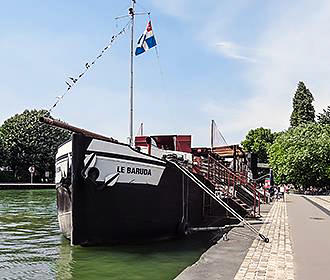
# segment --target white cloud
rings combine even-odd
[[[217,117],[224,120],[225,125],[223,129],[235,139],[243,138],[249,129],[262,126],[277,130],[286,129],[289,125],[289,120],[292,109],[292,100],[298,81],[302,80],[311,91],[315,99],[314,106],[317,113],[330,104],[330,86],[329,82],[330,74],[330,57],[329,53],[330,45],[329,29],[330,21],[330,1],[320,1],[317,6],[306,1],[301,1],[298,8],[295,3],[289,3],[274,13],[260,33],[254,35],[255,44],[251,47],[242,47],[243,44],[236,44],[222,39],[230,36],[226,31],[219,34],[220,42],[216,46],[221,55],[241,61],[256,62],[242,68],[243,75],[242,84],[248,87],[247,96],[242,95],[235,105],[220,107],[214,104],[222,102],[222,100],[212,100],[213,105],[204,104],[204,111],[208,113],[210,117]],[[227,30],[232,30],[228,25]]]
[[[248,81],[250,81],[252,89],[255,93],[255,101],[258,101],[261,106],[265,107],[270,104],[274,111],[278,112],[275,120],[271,115],[266,118],[267,123],[279,126],[284,123],[288,124],[288,119],[291,112],[291,103],[294,91],[299,80],[303,80],[310,89],[314,96],[315,100],[315,107],[318,112],[321,108],[330,103],[330,86],[327,81],[329,80],[330,60],[329,52],[330,46],[330,38],[328,35],[328,27],[330,23],[330,3],[327,1],[323,1],[312,7],[308,5],[307,1],[304,1],[298,10],[296,5],[291,5],[281,17],[274,18],[272,24],[264,31],[264,35],[260,39],[257,47],[261,49],[266,49],[269,55],[263,64],[257,64],[252,67],[247,74]],[[296,14],[308,14],[308,17],[302,18]]]
[[[231,58],[245,61],[254,63],[258,61],[254,58],[251,54],[254,50],[248,48],[242,47],[232,42],[227,41],[223,41],[216,44],[220,53],[225,56]]]
[[[299,80],[303,80],[310,89],[315,98],[315,108],[319,112],[330,104],[330,85],[329,81],[330,71],[330,39],[328,30],[330,25],[330,2],[323,0],[317,2],[304,0],[299,1],[299,5],[294,1],[258,1],[248,0],[227,1],[149,0],[160,12],[180,19],[185,25],[180,27],[189,34],[194,31],[197,48],[204,48],[212,53],[203,52],[198,56],[210,65],[210,70],[200,67],[203,72],[201,82],[205,84],[202,97],[199,92],[189,98],[187,109],[183,114],[177,100],[169,102],[167,92],[161,93],[153,92],[153,96],[166,96],[162,99],[155,100],[154,104],[160,104],[178,114],[173,118],[174,113],[163,114],[157,118],[153,117],[150,131],[164,132],[172,126],[174,132],[184,128],[186,133],[192,132],[197,142],[207,138],[208,130],[204,120],[215,119],[223,133],[229,142],[239,142],[249,129],[262,126],[277,130],[288,128],[292,105],[292,97]],[[41,45],[44,38],[36,40],[28,36],[32,43],[28,43],[23,35],[20,40],[15,41],[16,49],[8,47],[3,52],[3,62],[10,53],[20,54],[28,63],[18,58],[19,64],[8,64],[2,74],[9,87],[1,86],[3,94],[13,96],[3,107],[17,110],[8,103],[17,104],[21,99],[22,107],[26,105],[25,99],[32,91],[39,93],[38,102],[43,105],[54,97],[48,92],[63,85],[64,73],[75,73],[81,70],[82,58],[93,56],[96,45],[86,43],[85,38],[67,38],[60,36],[48,40],[51,44]],[[121,57],[115,55],[122,45],[118,46],[107,58],[112,64],[123,68],[121,72],[117,70],[110,74],[105,64],[100,63],[87,79],[83,80],[81,88],[86,84],[99,82],[105,87],[109,87],[107,79],[111,76],[112,90],[117,93],[124,93],[120,104],[115,103],[117,108],[126,106],[126,80],[116,73],[125,73],[126,69]],[[120,112],[123,120],[111,129],[111,135],[127,135],[127,112]],[[216,71],[219,64],[219,80],[213,83],[205,77],[209,71]],[[71,112],[72,108],[65,110],[73,102],[65,101],[60,107],[61,116],[65,117],[64,112]],[[28,76],[31,82],[13,83],[13,76]],[[169,89],[175,92],[178,83],[185,79],[184,70],[178,81],[173,81],[174,87]],[[248,28],[253,16],[252,11],[255,15],[266,14]],[[192,114],[194,125],[184,126],[188,114]],[[107,92],[97,88],[89,90],[108,97]],[[200,105],[199,102],[205,102],[201,106],[202,118],[194,117]],[[109,115],[107,119],[118,118],[118,112],[111,114],[104,108]],[[68,49],[80,50],[73,57],[68,53]],[[137,110],[137,119],[149,119]],[[193,92],[196,81],[192,81],[188,88]],[[106,132],[108,123],[103,127],[96,127],[102,132]],[[192,109],[191,102],[197,99],[199,103]],[[0,120],[12,112],[3,111]],[[76,122],[75,116],[68,115],[69,121]],[[37,68],[35,61],[36,57],[42,57]],[[86,128],[94,127],[95,123],[87,123]],[[222,80],[229,76],[236,77],[228,81]],[[194,67],[195,60],[191,59],[192,63],[186,67]],[[87,46],[91,49],[82,50],[80,46]],[[77,89],[72,98],[81,93]],[[80,108],[89,108],[86,104],[81,104]],[[232,59],[223,63],[223,57]],[[31,103],[36,104],[36,100],[31,97]],[[2,46],[8,40],[1,39]],[[14,96],[15,91],[23,94]],[[27,90],[16,85],[22,84]],[[50,69],[46,64],[53,65]],[[213,63],[217,58],[219,63]],[[91,118],[98,125],[95,119]]]

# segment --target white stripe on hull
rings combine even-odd
[[[142,153],[140,153],[136,151],[130,147],[126,145],[119,144],[93,139],[89,146],[87,150],[90,151],[94,151],[110,153],[138,158],[143,159],[151,160],[151,159],[160,163],[164,163],[165,162],[161,160],[156,158],[152,158],[149,156]]]
[[[96,159],[94,167],[99,168],[100,174],[97,180],[103,182],[111,175],[119,174],[117,181],[119,183],[144,184],[152,185],[157,186],[163,173],[165,166],[154,165],[147,163],[134,161],[123,159],[115,159],[103,156],[96,156]]]
[[[85,172],[85,176],[87,176],[88,172],[91,167],[96,167],[100,172],[97,182],[106,182],[108,179],[117,174],[116,183],[144,184],[156,186],[158,185],[165,168],[166,167],[160,164],[165,164],[164,161],[136,151],[129,146],[93,139],[88,147],[87,152],[93,153],[97,152],[109,154],[110,155],[96,155],[94,160],[91,163]],[[72,151],[72,142],[70,141],[58,149],[57,158],[67,154],[68,158],[56,162],[56,171],[55,182],[59,183],[63,177],[65,178],[69,173],[68,167],[71,167],[71,156],[69,155]],[[89,154],[85,158],[85,164],[88,162]],[[129,157],[129,159],[119,158],[120,156],[125,157]],[[111,154],[116,155],[116,157],[112,159]],[[143,161],[151,161],[151,163],[145,162]],[[135,162],[134,158],[138,159]]]
[[[99,152],[113,154],[126,157],[137,158],[136,162],[133,158],[132,160],[116,158],[111,158],[111,156],[96,156],[96,161],[93,162],[93,166],[99,169],[100,173],[97,181],[105,182],[111,175],[119,174],[117,181],[119,183],[144,184],[157,186],[163,173],[165,166],[157,165],[145,162],[140,162],[139,159],[146,160],[151,160],[154,162],[164,163],[164,161],[145,155],[134,150],[129,146],[93,139],[88,147],[87,151],[94,152]]]

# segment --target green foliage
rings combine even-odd
[[[296,127],[303,123],[314,122],[315,120],[315,111],[314,107],[311,103],[315,100],[314,99],[310,91],[306,88],[305,84],[301,81],[298,83],[298,87],[294,96],[293,101],[293,111],[290,118],[290,123],[291,127]]]
[[[3,141],[1,137],[0,138],[0,166],[1,168],[3,164],[2,163],[4,162],[5,158],[4,154]],[[1,132],[1,126],[0,128],[0,134]]]
[[[0,145],[2,148],[2,166],[9,166],[14,173],[16,178],[20,181],[28,181],[29,176],[28,167],[32,165],[36,166],[36,171],[41,175],[43,175],[45,171],[52,171],[54,175],[55,156],[58,145],[59,145],[70,138],[71,133],[39,122],[39,118],[48,112],[44,110],[25,110],[23,113],[15,115],[4,122],[0,129]]]
[[[328,105],[327,110],[323,109],[323,113],[320,113],[317,117],[319,123],[322,124],[330,124],[330,105],[329,107]]]
[[[312,186],[319,187],[330,186],[330,125],[323,125],[315,123],[307,123],[295,128],[291,128],[286,132],[276,138],[275,142],[269,147],[269,162],[275,174],[276,183],[290,183],[299,186],[307,187]]]
[[[4,182],[8,183],[9,182],[14,182],[16,181],[14,176],[13,172],[7,171],[0,171],[0,182]]]
[[[271,130],[260,127],[261,128],[251,129],[246,136],[245,141],[244,139],[241,143],[245,151],[257,154],[257,155],[259,162],[262,162],[267,163],[268,161],[267,151],[269,144],[270,146],[273,142],[276,134],[272,134]]]

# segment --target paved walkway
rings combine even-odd
[[[236,227],[231,230],[228,235],[228,240],[223,240],[221,239],[201,256],[199,260],[191,266],[187,268],[174,279],[176,280],[199,280],[203,279],[212,280],[233,280],[245,257],[249,249],[256,238],[255,234],[245,227]],[[263,217],[267,217],[267,214],[273,206],[267,204],[262,206],[261,213]],[[262,227],[263,220],[250,221],[253,226],[258,230]]]
[[[280,201],[275,202],[266,219],[265,224],[261,227],[261,232],[270,238],[270,243],[266,244],[259,240],[255,240],[249,250],[234,279],[236,280],[247,279],[289,279],[308,280],[312,279],[325,280],[330,279],[330,196],[286,195],[286,202]]]
[[[236,280],[247,279],[281,279],[290,280],[294,279],[294,270],[292,244],[290,236],[286,203],[281,201],[278,201],[273,204],[271,211],[269,212],[260,232],[269,238],[270,242],[266,243],[259,239],[255,239],[237,273],[234,279]]]
[[[323,208],[329,211],[330,211],[330,196],[302,196],[306,199],[314,202]],[[325,212],[327,212],[326,210]]]
[[[308,280],[312,279],[325,280],[330,280],[330,196],[286,195],[286,201],[277,201],[271,205],[262,205],[272,209],[263,212],[264,217],[260,232],[269,238],[270,242],[266,243],[250,234],[246,228],[235,228],[229,232],[229,241],[221,241],[206,252],[199,261],[179,275],[176,279],[181,280],[196,280],[202,279],[215,280],[222,279],[227,280],[231,279],[240,280],[259,279],[270,280],[274,279],[293,280]],[[258,222],[251,223],[258,228]]]
[[[322,280],[326,280],[330,279],[330,196],[313,196],[289,195],[287,198],[287,205],[289,221],[293,243],[294,259],[296,279],[301,280],[308,280],[313,279]]]

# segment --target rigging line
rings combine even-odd
[[[116,17],[114,18],[115,24],[115,30],[118,30],[118,21],[120,21],[120,20],[125,18],[129,16],[127,15],[123,16]],[[130,6],[129,4],[127,7],[127,4],[125,10],[128,10]],[[124,10],[123,8],[121,11]]]
[[[156,45],[155,47],[155,51],[156,55],[159,68],[161,78],[163,85],[164,83],[164,78],[162,69],[160,61],[160,59],[158,51],[158,47]]]
[[[218,127],[216,123],[214,122],[215,127],[214,132],[214,138],[215,136],[216,140],[219,140],[220,137],[220,140],[218,144],[224,144],[228,145],[228,144],[225,138]]]
[[[124,11],[127,11],[131,6],[131,4],[127,4],[126,3],[125,8],[124,8],[119,11],[118,9],[118,13],[115,14],[120,14]]]
[[[111,39],[109,43],[102,50],[99,54],[93,61],[89,63],[87,62],[85,65],[85,70],[80,73],[77,77],[68,77],[69,81],[65,81],[66,85],[68,86],[65,92],[61,95],[56,97],[57,99],[53,106],[49,108],[47,112],[44,114],[49,114],[58,104],[65,96],[77,83],[84,75],[96,62],[96,61],[100,59],[107,50],[111,48],[114,42],[117,38],[118,37],[124,33],[125,33],[126,29],[130,26],[131,22],[129,21],[121,30],[111,37]]]
[[[136,3],[136,5],[140,7],[143,11],[149,14],[149,12],[147,12],[147,11],[140,3]]]
[[[215,137],[217,138],[215,139],[219,141],[218,145],[219,144],[224,144],[228,145],[226,140],[223,135],[222,135],[220,131],[216,131],[215,133],[216,133]]]
[[[228,144],[225,138],[219,129],[218,134],[219,132],[220,137],[225,144],[228,145]]]
[[[155,47],[155,51],[157,59],[157,61],[160,73],[161,80],[163,85],[165,84],[164,79],[164,77],[160,61],[160,58],[157,45]],[[149,12],[147,12],[149,20],[150,22],[151,20],[151,13]]]

